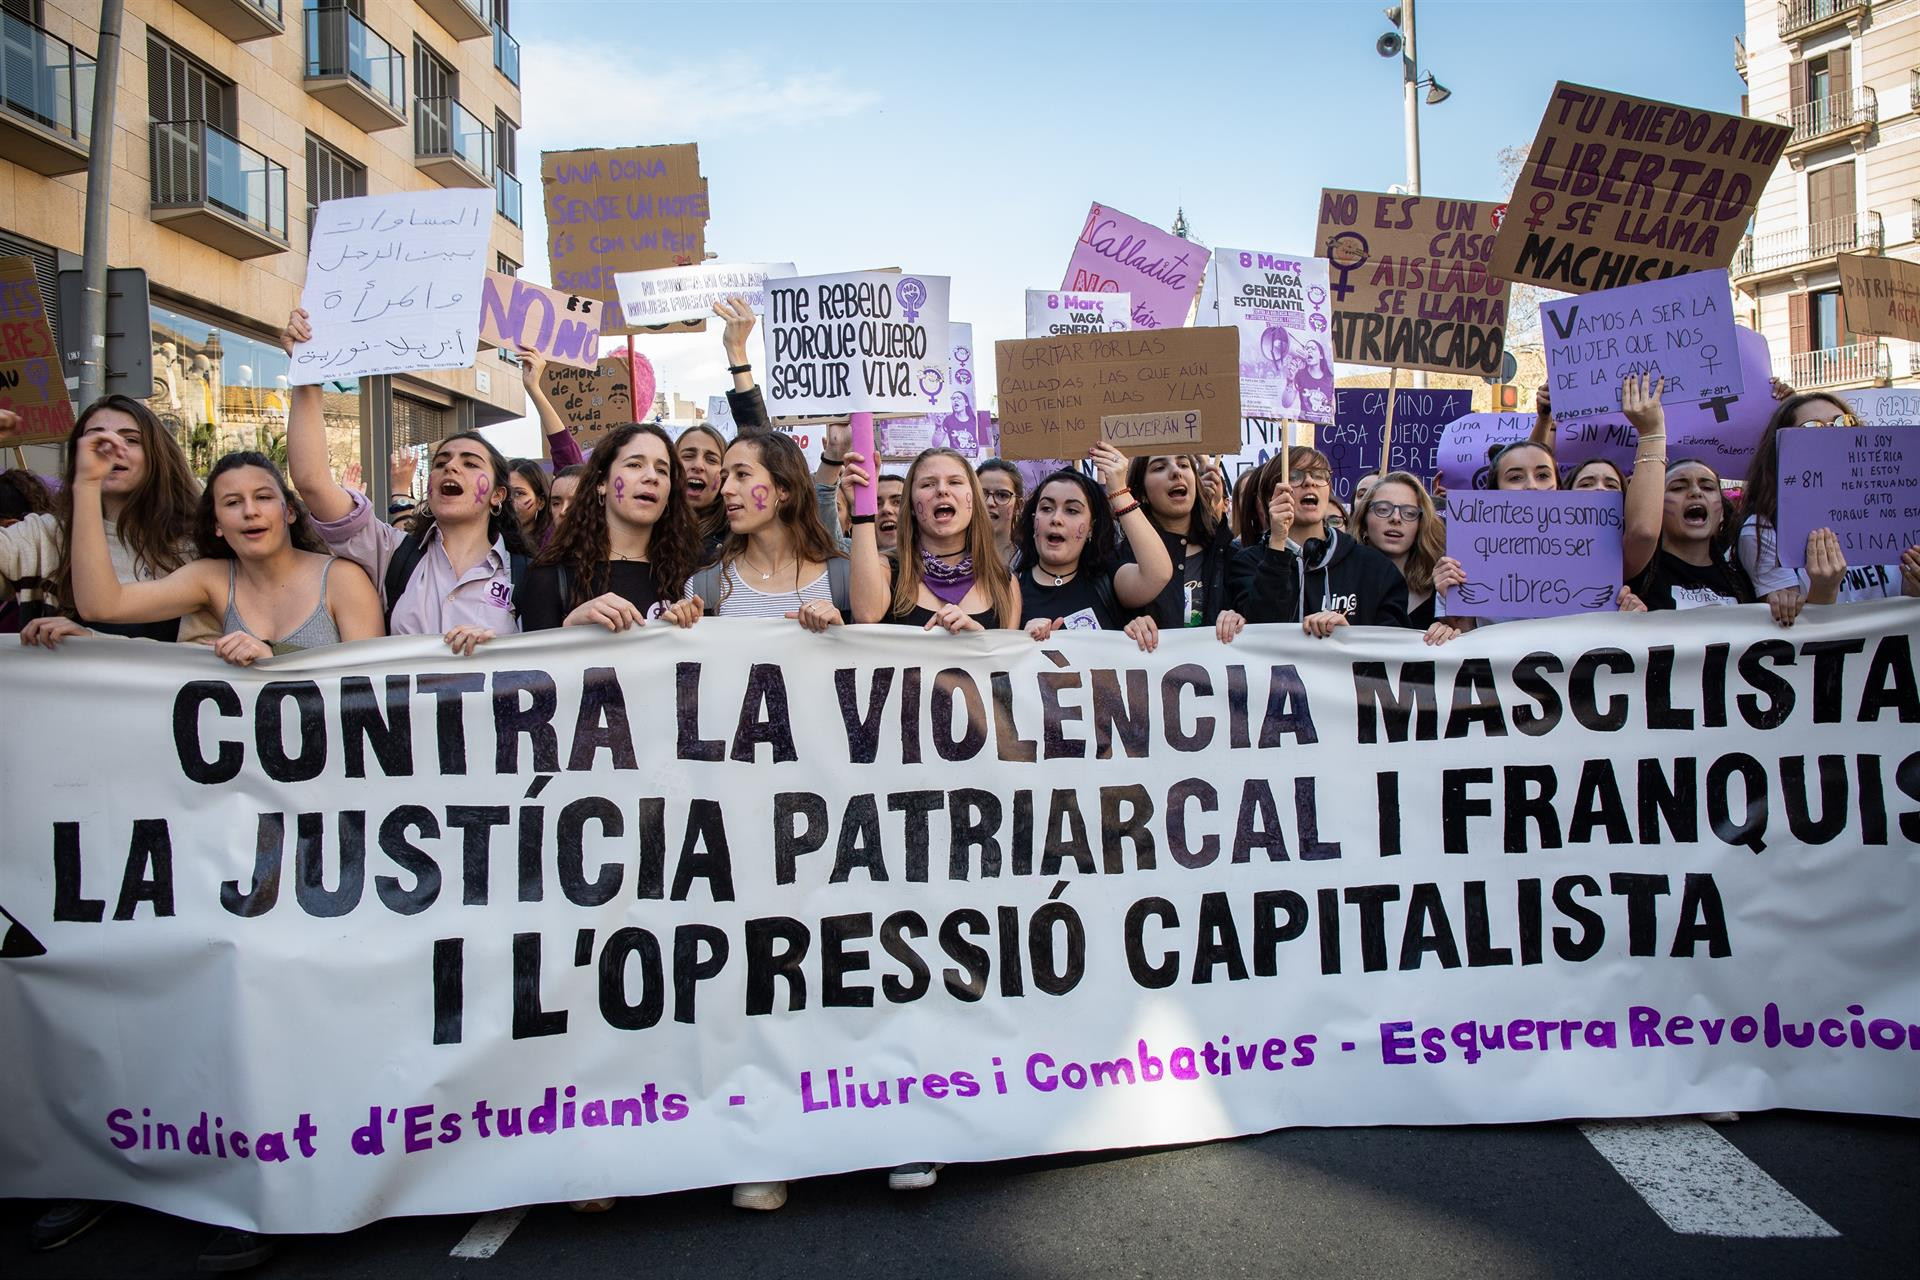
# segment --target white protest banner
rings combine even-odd
[[[725,395],[708,396],[707,415],[706,423],[721,433],[724,438],[730,441],[735,438],[737,427],[730,402]]]
[[[1026,293],[1026,338],[1058,336],[1064,334],[1128,331],[1133,327],[1131,317],[1132,295],[1128,293],[1097,293],[1028,289]]]
[[[1201,316],[1196,323],[1230,325],[1240,330],[1242,411],[1252,417],[1331,423],[1335,419],[1334,366],[1330,325],[1329,268],[1325,259],[1221,248],[1215,251],[1209,266],[1209,287],[1202,297],[1203,310],[1211,300],[1219,318]]]
[[[768,280],[768,310],[763,320],[767,373],[763,390],[771,416],[837,415],[858,412],[918,414],[926,411],[928,396],[936,400],[947,384],[950,341],[948,330],[949,278],[878,272]]]
[[[795,264],[710,264],[618,273],[614,277],[625,322],[634,327],[713,318],[714,304],[736,296],[744,297],[756,315],[765,312],[767,279],[793,277]]]
[[[565,293],[489,269],[483,279],[479,334],[482,342],[509,348],[527,347],[538,352],[553,363],[589,369],[598,365],[602,304],[595,298]]]
[[[294,346],[291,381],[295,386],[401,372],[472,367],[478,350],[482,291],[493,208],[491,192],[448,188],[326,201],[314,213],[307,276],[300,303],[309,313],[313,339]]]
[[[369,1220],[945,1161],[1207,1140],[1290,1125],[1475,1124],[1787,1107],[1920,1116],[1920,886],[1919,601],[1808,611],[1785,633],[1762,607],[1510,623],[1429,648],[1415,631],[1358,627],[1316,642],[1291,625],[1251,626],[1226,647],[1209,634],[1167,632],[1152,655],[1118,633],[1028,638],[721,619],[607,635],[574,628],[505,638],[453,659],[436,636],[360,642],[232,668],[201,648],[82,636],[58,651],[0,646],[0,706],[38,733],[0,736],[0,805],[10,831],[0,875],[0,1027],[0,1076],[14,1105],[0,1131],[0,1196],[111,1199],[266,1232],[340,1231]]]

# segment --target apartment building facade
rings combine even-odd
[[[1748,320],[1769,340],[1776,374],[1800,389],[1901,385],[1920,382],[1920,344],[1858,334],[1850,327],[1838,279],[1837,255],[1856,251],[1920,261],[1920,0],[1746,0],[1746,40],[1736,45],[1735,63],[1749,86],[1748,115],[1787,122],[1793,131],[1784,157],[1761,197],[1750,235],[1740,246],[1732,272]]]
[[[508,0],[126,0],[112,135],[92,123],[98,0],[0,0],[0,255],[31,256],[52,307],[54,271],[81,266],[88,157],[96,146],[112,146],[110,265],[146,269],[151,293],[153,383],[149,402],[203,470],[227,448],[273,449],[283,441],[290,365],[276,339],[305,279],[309,218],[322,199],[451,186],[495,189],[490,265],[512,272],[525,260],[517,135],[522,116],[518,46],[510,32]],[[385,488],[389,448],[424,443],[450,431],[520,418],[526,406],[516,366],[484,351],[473,370],[360,379],[326,386],[330,454],[338,471],[354,468],[375,495]],[[65,350],[67,317],[54,316]]]

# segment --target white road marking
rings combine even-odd
[[[529,1212],[526,1206],[488,1214],[479,1218],[451,1252],[450,1256],[458,1258],[483,1259],[491,1257],[498,1251]]]
[[[1832,1238],[1841,1234],[1794,1196],[1709,1125],[1691,1117],[1581,1123],[1581,1132],[1675,1233],[1746,1238]]]

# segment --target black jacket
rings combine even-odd
[[[1243,549],[1235,562],[1236,580],[1245,584],[1238,608],[1250,623],[1298,623],[1306,616],[1325,611],[1341,612],[1353,625],[1406,626],[1408,609],[1405,578],[1384,555],[1335,530],[1325,542],[1310,539],[1306,549],[1307,569],[1302,583],[1302,552],[1292,544],[1281,550],[1262,544]]]
[[[1200,566],[1202,626],[1212,626],[1222,611],[1239,608],[1239,596],[1233,581],[1232,565],[1239,550],[1230,530],[1223,522],[1215,525],[1211,541],[1202,548]],[[1183,567],[1185,557],[1184,539],[1179,535],[1160,532],[1160,537],[1173,563],[1173,575],[1154,603],[1140,612],[1154,614],[1156,622],[1164,629],[1185,627]],[[1132,548],[1122,543],[1122,557],[1129,562],[1136,560]]]

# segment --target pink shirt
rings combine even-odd
[[[473,625],[504,635],[522,630],[513,606],[510,562],[502,542],[497,539],[485,560],[460,574],[454,572],[437,526],[430,531],[426,550],[392,610],[391,635],[442,634],[458,625]],[[401,529],[374,518],[369,500],[361,492],[347,489],[354,508],[338,521],[314,521],[321,536],[335,554],[361,566],[383,592],[387,566],[408,535]]]

